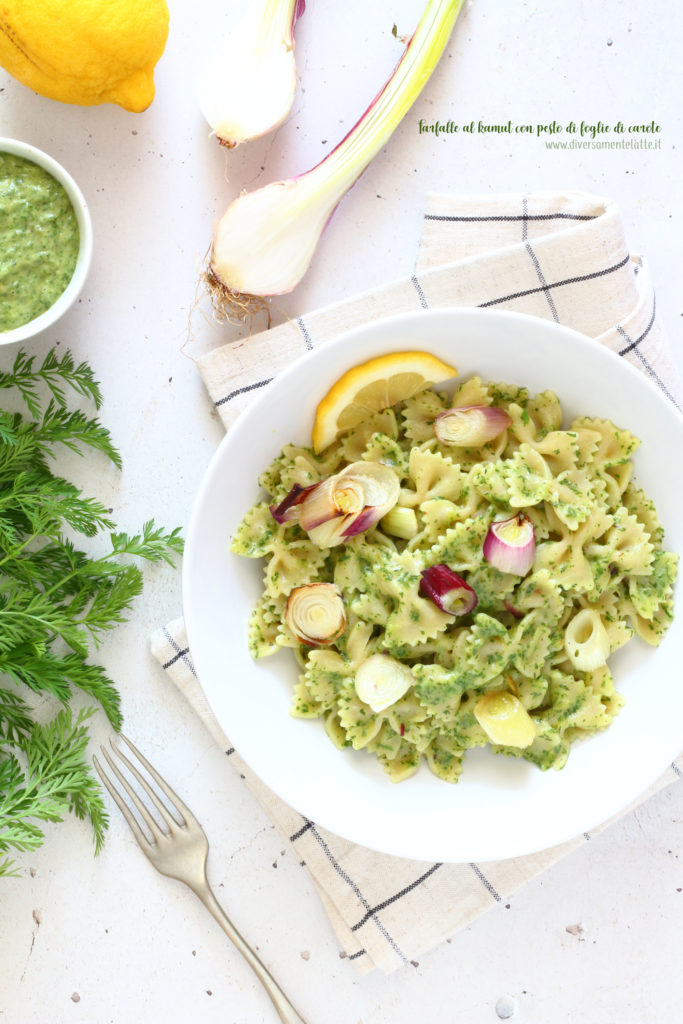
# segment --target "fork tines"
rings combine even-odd
[[[107,747],[101,746],[101,751],[111,771],[123,788],[152,835],[152,844],[163,835],[185,827],[195,821],[191,811],[132,742],[124,734],[118,734],[166,797],[174,813],[169,810],[137,767],[110,738],[111,753]],[[149,844],[150,840],[141,828],[138,821],[108,773],[103,768],[95,755],[93,760],[99,776],[124,816],[140,845]],[[117,764],[115,758],[122,762],[155,807],[164,827],[162,828]]]

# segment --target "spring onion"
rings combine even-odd
[[[346,615],[342,597],[337,587],[330,583],[313,583],[294,588],[288,598],[285,613],[285,621],[288,627],[300,642],[308,646],[327,645],[334,643],[344,631],[346,624]]]
[[[475,718],[493,743],[518,748],[526,748],[532,744],[536,736],[536,728],[533,720],[519,698],[509,691],[489,692],[480,698],[473,709]]]
[[[294,25],[305,9],[305,0],[253,0],[242,19],[213,58],[199,82],[198,95],[201,110],[222,146],[232,148],[245,141],[263,136],[283,122],[291,110],[296,88],[296,70],[294,54]]]
[[[524,577],[532,567],[535,557],[535,538],[533,522],[521,512],[508,519],[494,521],[489,528],[483,547],[484,557],[491,565],[503,572]]]
[[[438,414],[434,423],[435,436],[443,444],[457,446],[480,446],[500,435],[511,423],[511,418],[505,410],[494,406],[471,406],[450,409]]]
[[[376,525],[397,502],[400,491],[400,482],[393,470],[381,464],[368,461],[361,461],[350,464],[341,471],[316,485],[299,505],[299,524],[320,547],[332,547]]]
[[[322,232],[338,204],[375,156],[385,145],[422,90],[443,53],[464,0],[428,0],[420,22],[392,76],[356,125],[325,159],[307,172],[295,178],[275,182],[255,191],[242,194],[228,208],[218,225],[213,242],[206,279],[216,307],[226,316],[244,316],[245,297],[253,297],[256,309],[263,297],[291,292],[307,271]]]
[[[457,616],[468,614],[476,607],[478,600],[476,593],[466,582],[447,565],[441,563],[429,567],[421,572],[420,592],[445,612]]]
[[[382,530],[387,534],[398,539],[409,540],[416,536],[418,532],[418,523],[417,516],[413,508],[396,505],[382,518],[381,523]]]
[[[581,671],[592,671],[606,664],[607,658],[610,653],[610,640],[599,613],[593,609],[586,608],[578,612],[568,623],[565,633],[565,649],[568,657],[575,668]]]
[[[409,667],[391,656],[384,654],[374,654],[363,661],[357,671],[354,684],[358,697],[377,714],[398,701],[417,680]]]

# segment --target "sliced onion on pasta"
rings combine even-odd
[[[610,641],[600,616],[594,609],[583,609],[571,619],[566,628],[565,633],[564,645],[568,657],[575,668],[581,671],[592,671],[605,664],[610,651]]]
[[[398,701],[417,680],[409,667],[391,656],[384,654],[373,654],[360,665],[355,678],[355,689],[361,700],[370,706],[375,713],[379,713]]]
[[[346,614],[343,599],[337,587],[330,583],[313,583],[297,587],[292,590],[287,601],[285,612],[285,623],[301,643],[311,646],[332,644],[342,635],[346,625]]]

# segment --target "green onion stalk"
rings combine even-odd
[[[240,196],[230,205],[218,224],[211,249],[206,277],[217,311],[230,320],[242,319],[263,305],[264,298],[293,291],[308,269],[321,234],[341,200],[389,139],[417,98],[432,74],[448,42],[464,0],[428,0],[420,21],[392,75],[362,117],[340,143],[316,166],[295,178],[279,181]]]

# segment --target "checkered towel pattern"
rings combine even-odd
[[[227,429],[254,394],[295,358],[346,330],[389,314],[448,306],[473,306],[503,308],[551,319],[589,335],[638,367],[680,408],[680,387],[659,320],[646,262],[628,251],[619,210],[610,201],[580,193],[483,196],[429,195],[416,271],[410,278],[288,322],[253,337],[215,350],[200,361],[200,371],[209,393]],[[310,871],[343,949],[361,973],[377,968],[387,973],[417,958],[499,901],[507,901],[520,886],[597,833],[586,834],[551,850],[500,862],[461,864],[426,863],[395,858],[360,847],[324,830],[282,802],[243,763],[214,718],[193,667],[182,618],[155,632],[151,651],[196,712]],[[642,799],[680,777],[683,771],[683,754]]]

